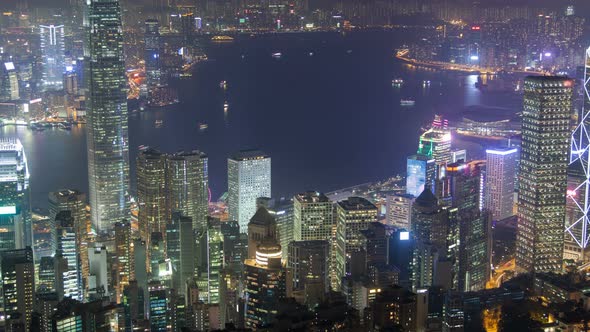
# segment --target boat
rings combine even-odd
[[[211,41],[214,42],[220,43],[227,42],[233,42],[234,40],[234,38],[229,36],[223,35],[219,35],[211,38]]]
[[[221,87],[219,88],[226,89],[227,87],[227,81],[223,80],[224,81],[221,81],[219,85]]]
[[[199,123],[199,128],[200,130],[204,130],[208,128],[208,124],[204,123]]]
[[[163,125],[163,120],[156,120],[155,123],[155,127],[157,128],[161,128]]]
[[[415,101],[410,99],[401,99],[400,101],[400,105],[403,106],[413,106],[415,105]]]
[[[392,80],[392,86],[399,87],[400,87],[404,84],[404,80],[400,78],[397,78]]]
[[[58,126],[58,128],[64,130],[68,131],[72,129],[72,125],[69,123],[59,123]]]
[[[224,108],[224,112],[227,112],[229,108],[229,105],[227,101],[225,101],[223,106]]]
[[[424,85],[422,86],[430,86],[431,82],[430,80],[423,80],[422,84]]]
[[[282,57],[282,53],[278,52],[274,52],[276,53],[272,53],[271,56],[274,58],[278,59]]]

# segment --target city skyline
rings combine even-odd
[[[335,331],[386,331],[424,332],[585,330],[590,313],[588,233],[588,124],[590,55],[590,9],[575,3],[491,2],[408,0],[254,2],[110,0],[72,0],[60,8],[53,0],[40,6],[32,0],[0,4],[0,271],[0,330],[13,331]]]

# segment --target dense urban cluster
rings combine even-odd
[[[586,21],[571,6],[555,9],[535,8],[524,5],[485,5],[446,1],[198,1],[156,1],[146,5],[120,0],[71,0],[69,8],[39,8],[20,1],[0,14],[0,117],[4,126],[22,125],[41,132],[50,126],[70,131],[72,124],[86,124],[89,193],[60,188],[48,194],[48,213],[35,212],[31,204],[30,172],[24,146],[17,137],[0,137],[0,328],[4,331],[408,331],[584,331],[590,319],[589,178],[590,51],[581,46]],[[271,156],[259,150],[241,150],[227,157],[227,192],[218,203],[210,200],[208,155],[201,150],[167,152],[143,145],[130,173],[128,103],[135,102],[146,108],[178,102],[178,96],[168,81],[191,75],[194,64],[206,60],[202,42],[232,42],[232,34],[374,27],[402,29],[419,26],[425,38],[397,51],[402,60],[437,67],[443,63],[472,66],[477,69],[540,71],[547,75],[523,78],[520,126],[501,124],[489,129],[463,119],[463,131],[519,138],[487,148],[484,159],[474,159],[453,144],[459,130],[438,114],[416,140],[416,153],[407,157],[406,177],[334,192],[304,191],[287,199],[271,197]],[[585,108],[575,106],[583,99]]]

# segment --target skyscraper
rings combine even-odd
[[[161,50],[159,29],[160,25],[158,20],[152,19],[145,20],[145,33],[144,37],[145,43],[145,49],[144,58],[145,62],[148,93],[152,87],[160,85],[162,74],[161,72],[160,57]]]
[[[129,192],[128,116],[126,95],[127,91],[127,79],[125,73],[121,17],[121,9],[118,0],[88,0],[85,21],[87,34],[85,52],[86,79],[87,131],[89,195],[92,222],[99,233],[109,231],[114,223],[126,219],[129,213],[128,190]]]
[[[256,199],[259,197],[271,197],[271,158],[262,152],[255,150],[243,150],[228,159],[228,190],[229,220],[238,220],[241,232],[247,232],[249,219],[256,213]]]
[[[193,225],[193,229],[198,230],[205,230],[207,227],[208,205],[209,199],[208,174],[208,158],[206,154],[199,151],[195,150],[190,152],[181,152],[168,156],[167,162],[166,179],[169,213],[174,212],[180,212],[185,216],[192,218]]]
[[[527,77],[524,86],[524,97],[522,123],[522,139],[519,178],[518,213],[516,252],[516,263],[518,268],[527,271],[542,272],[561,271],[562,267],[567,180],[568,154],[571,134],[570,123],[572,108],[572,94],[573,80],[561,77],[539,76],[541,77]]]
[[[32,227],[30,221],[29,188],[29,176],[27,160],[23,147],[19,139],[15,138],[5,138],[0,140],[0,227],[6,231],[0,232],[0,250],[4,250],[21,248],[32,243]]]
[[[338,290],[341,284],[341,278],[350,273],[350,258],[352,253],[360,250],[361,246],[361,235],[360,231],[367,229],[371,222],[376,222],[378,210],[376,206],[365,198],[357,197],[351,197],[346,200],[338,202],[336,206],[336,218],[335,261],[333,264],[334,268],[332,281],[334,288]]]
[[[64,25],[39,25],[40,39],[40,45],[42,54],[43,70],[43,84],[45,89],[56,90],[60,90],[63,86],[63,75],[66,69],[65,60],[65,30]]]
[[[4,311],[7,319],[17,319],[25,326],[25,330],[29,331],[34,307],[35,289],[35,284],[34,279],[35,273],[32,248],[28,247],[24,249],[3,251],[0,255],[1,260],[2,282],[2,287]]]
[[[246,295],[245,314],[245,326],[254,330],[269,324],[277,313],[279,300],[285,296],[285,274],[281,262],[282,252],[277,240],[267,236],[257,247],[255,259],[246,259],[244,263],[245,273],[245,291]]]
[[[306,302],[308,298],[313,298],[312,303],[318,301],[317,297],[321,298],[329,289],[329,270],[330,242],[325,240],[311,240],[309,241],[294,241],[290,243],[288,249],[289,251],[287,269],[292,278],[288,278],[289,285],[287,285],[288,295],[299,298]],[[314,293],[320,296],[313,296]]]
[[[223,267],[223,237],[221,231],[220,220],[213,218],[209,219],[207,233],[207,259],[208,303],[213,304],[219,304],[221,299],[221,271]]]
[[[56,252],[56,257],[64,257],[67,261],[67,271],[63,271],[57,278],[61,278],[61,282],[63,282],[63,296],[82,301],[83,297],[81,275],[81,268],[74,221],[70,211],[61,211],[55,216],[56,238],[57,249]]]
[[[116,297],[117,303],[120,303],[124,288],[129,285],[130,281],[135,279],[134,256],[131,229],[131,224],[124,221],[122,222],[115,223],[115,248],[117,260],[117,290]]]
[[[409,230],[411,226],[411,213],[412,207],[415,197],[410,194],[397,194],[395,195],[388,195],[386,203],[386,220],[387,224],[395,227],[404,229]]]
[[[415,197],[419,196],[427,186],[433,192],[436,178],[436,161],[431,157],[419,154],[408,157],[407,162],[406,191],[406,193],[414,196]]]
[[[136,165],[137,184],[138,221],[140,233],[140,237],[145,241],[149,241],[150,234],[153,232],[164,232],[168,218],[166,196],[166,156],[158,151],[148,147],[141,149],[138,155]]]
[[[485,203],[486,209],[490,210],[493,220],[501,220],[513,215],[512,211],[514,203],[515,179],[516,175],[517,157],[518,150],[515,148],[499,148],[495,149],[490,149],[486,150],[487,159],[486,164]]]
[[[452,157],[451,148],[451,132],[448,126],[448,120],[444,119],[440,116],[436,115],[432,123],[432,127],[420,136],[418,153],[426,156],[435,160],[437,167],[451,162]]]
[[[324,194],[317,192],[306,192],[295,195],[294,200],[294,241],[320,240],[331,241],[332,237],[333,215],[333,204]]]
[[[88,253],[89,233],[91,232],[90,225],[86,212],[86,195],[76,190],[65,189],[55,192],[48,193],[49,207],[49,216],[53,222],[60,211],[69,211],[74,221],[74,226],[76,234],[77,246],[81,263],[81,270],[83,283],[87,282],[89,265],[88,260]],[[57,243],[54,236],[52,247],[52,251],[54,254],[57,248]],[[54,226],[52,231],[57,230]],[[86,283],[83,288],[86,288]]]

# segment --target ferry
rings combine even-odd
[[[221,81],[219,85],[221,87],[219,88],[226,89],[227,87],[227,83],[224,79],[223,81]]]
[[[156,120],[155,123],[155,127],[157,128],[161,128],[163,125],[163,120]]]
[[[204,130],[208,128],[208,124],[204,123],[199,123],[199,128],[200,130]]]
[[[403,106],[413,106],[415,105],[415,101],[410,99],[401,99],[400,101],[400,105]]]
[[[229,36],[223,35],[218,35],[220,36],[215,36],[211,38],[211,41],[214,42],[222,43],[225,42],[233,42],[234,40],[234,38]]]
[[[274,58],[278,59],[282,57],[282,53],[278,52],[273,53],[271,54],[273,58]]]
[[[424,80],[422,83],[424,87],[429,86],[431,85],[431,81],[429,80]]]
[[[227,101],[225,101],[223,106],[224,108],[224,112],[227,112],[229,108],[229,105]]]
[[[404,80],[400,78],[397,78],[392,80],[392,86],[396,87],[400,87],[404,84]]]

